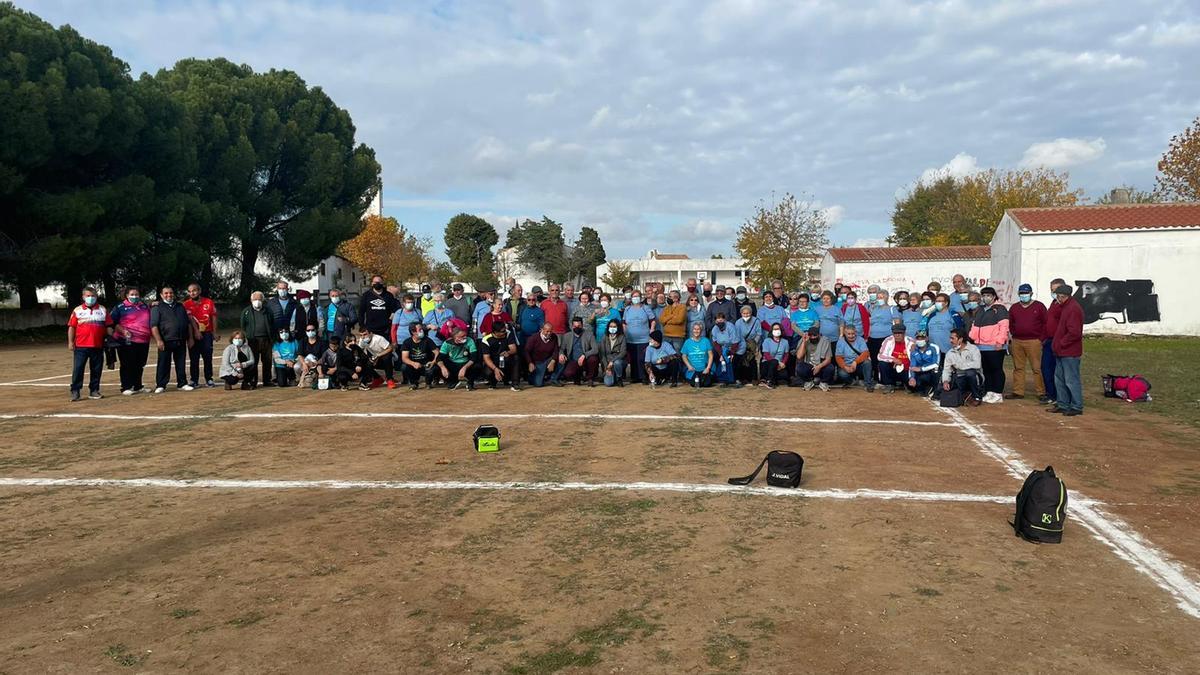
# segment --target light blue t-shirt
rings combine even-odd
[[[820,334],[827,339],[832,340],[836,340],[840,333],[841,322],[839,309],[837,305],[833,304],[827,306],[822,305],[815,308],[820,324]]]
[[[817,310],[810,305],[807,309],[795,309],[790,313],[789,318],[792,324],[794,333],[805,333],[815,323],[819,320]]]
[[[906,335],[915,338],[917,332],[923,328],[925,323],[925,318],[919,309],[910,309],[903,311],[901,317],[906,329]]]
[[[893,319],[898,318],[896,308],[888,305],[873,305],[870,310],[870,331],[868,337],[878,339],[890,336]]]
[[[856,330],[860,338],[863,334],[863,321],[862,312],[857,302],[854,304],[844,304],[839,311],[839,319],[843,327],[853,326]]]
[[[771,307],[763,306],[758,308],[757,319],[765,323],[769,326],[775,323],[782,324],[787,315],[787,310],[777,304]]]
[[[858,358],[858,355],[867,351],[867,346],[865,340],[860,336],[856,334],[854,342],[850,342],[844,337],[838,340],[835,351],[835,356],[841,356],[846,362],[850,362]],[[855,351],[860,353],[856,355]]]
[[[646,364],[654,364],[660,359],[664,359],[678,353],[672,345],[664,340],[657,349],[651,345],[647,346],[644,359]]]
[[[396,328],[396,344],[401,344],[411,336],[411,332],[410,327],[413,322],[423,323],[421,314],[415,310],[406,310],[402,309],[394,312],[392,323]]]
[[[690,338],[685,341],[682,348],[684,358],[691,369],[697,371],[702,371],[708,364],[708,360],[713,348],[711,341],[707,338],[702,337],[698,339],[694,338]]]
[[[627,344],[648,344],[652,323],[655,319],[654,311],[644,305],[636,305],[630,304],[624,312],[625,334]]]
[[[926,330],[927,330],[929,339],[941,349],[942,353],[948,353],[951,347],[950,342],[950,333],[957,325],[952,311],[942,311],[933,313],[928,319]]]
[[[453,311],[448,309],[437,310],[433,309],[426,313],[423,319],[423,323],[427,325],[433,325],[435,328],[428,331],[428,337],[439,347],[443,344],[444,340],[439,337],[437,330],[445,323],[454,317]]]

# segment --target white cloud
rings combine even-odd
[[[859,238],[852,243],[849,247],[856,248],[875,248],[888,246],[885,238]]]
[[[1093,161],[1104,155],[1107,145],[1103,138],[1095,138],[1090,140],[1079,138],[1059,138],[1054,141],[1035,143],[1027,148],[1019,165],[1028,168],[1043,167],[1053,169],[1062,169]]]
[[[611,107],[606,104],[596,110],[592,116],[589,123],[589,127],[596,128],[602,125],[609,117],[611,113]]]
[[[1063,70],[1068,69],[1085,69],[1105,71],[1110,70],[1144,68],[1147,64],[1143,58],[1125,56],[1119,53],[1086,50],[1076,53],[1042,48],[1029,51],[1023,60],[1037,64],[1043,64],[1055,69]]]
[[[917,181],[922,184],[931,184],[944,177],[962,178],[980,171],[976,157],[960,151],[950,161],[940,167],[925,169]]]
[[[1135,45],[1147,43],[1156,47],[1184,47],[1200,43],[1200,22],[1181,22],[1179,23],[1159,23],[1152,27],[1145,24],[1139,25],[1134,29],[1115,38],[1113,42],[1118,45]]]
[[[838,224],[843,220],[845,213],[845,208],[841,205],[832,205],[821,209],[826,221],[829,226],[833,226]]]

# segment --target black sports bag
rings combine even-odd
[[[1064,482],[1056,476],[1052,466],[1047,466],[1045,470],[1034,470],[1029,474],[1016,498],[1016,509],[1013,524],[1015,534],[1029,541],[1040,543],[1061,543],[1067,505],[1067,493]]]
[[[742,477],[729,478],[727,483],[735,485],[748,485],[754,480],[765,464],[767,468],[767,482],[769,486],[792,488],[799,487],[804,462],[802,457],[793,451],[770,451],[755,470],[749,475]]]

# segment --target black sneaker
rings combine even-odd
[[[468,381],[466,384],[466,389],[469,391],[475,391],[476,387],[473,381]]]
[[[1083,410],[1078,410],[1070,409],[1072,410],[1067,410],[1063,412],[1063,416],[1078,416],[1083,414]]]
[[[70,401],[73,402],[77,402],[81,400],[81,391],[72,391]]]
[[[420,388],[420,384],[418,383],[413,383],[410,388],[412,391],[416,391]]]

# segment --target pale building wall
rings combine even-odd
[[[836,262],[828,252],[822,262],[821,288],[831,288],[838,282],[856,289],[864,289],[874,283],[892,293],[899,290],[924,291],[931,281],[938,281],[944,290],[952,288],[951,280],[955,274],[962,274],[973,289],[989,285],[991,266],[990,260],[889,261]]]
[[[607,275],[610,263],[615,262],[631,265],[633,272],[637,273],[639,287],[652,282],[662,283],[667,290],[684,288],[688,278],[696,278],[701,286],[704,281],[711,281],[714,286],[719,285],[733,286],[745,285],[750,272],[745,269],[743,260],[734,258],[724,259],[719,258],[699,259],[671,259],[642,258],[610,261],[596,267],[597,285],[609,292],[619,290],[608,287],[601,279],[602,275]],[[750,289],[754,292],[758,289]]]

